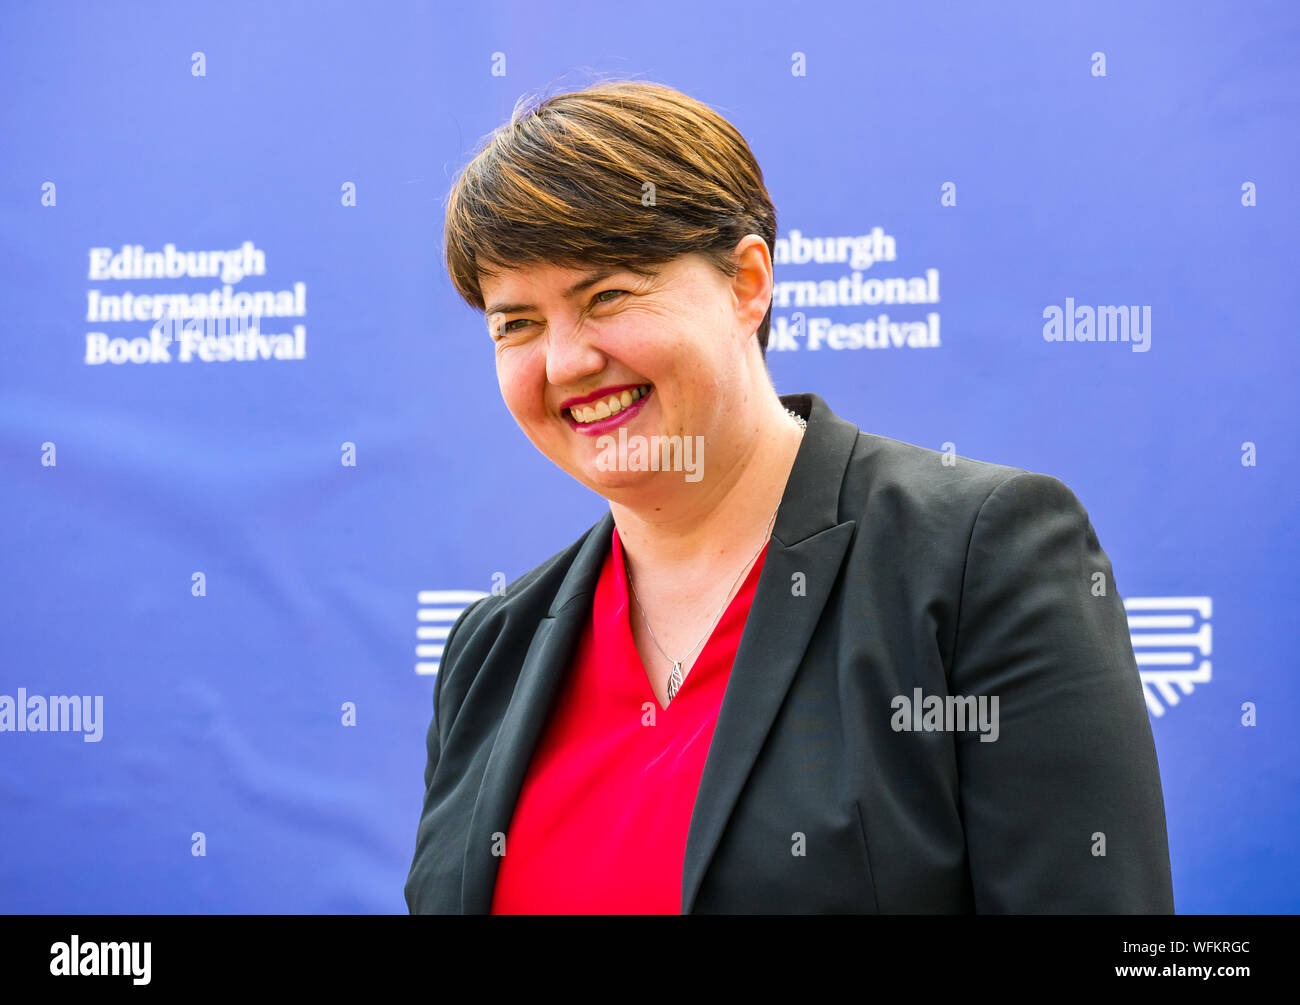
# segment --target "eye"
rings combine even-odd
[[[509,335],[515,333],[518,329],[512,326],[532,323],[525,319],[519,319],[509,322],[502,320],[498,314],[489,318],[488,329],[489,335],[493,342],[500,342]]]
[[[497,341],[506,335],[523,329],[514,327],[515,325],[524,326],[534,323],[528,319],[517,319],[499,326],[496,333],[492,335],[493,340]],[[611,303],[620,296],[627,295],[628,291],[615,289],[609,289],[596,294],[593,298],[593,303],[600,304]]]

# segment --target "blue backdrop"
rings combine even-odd
[[[1297,309],[1300,11],[1294,3],[731,3],[438,5],[403,3],[14,3],[0,12],[0,266],[5,322],[0,369],[0,537],[4,567],[0,645],[0,831],[0,910],[15,912],[405,912],[402,887],[414,848],[438,640],[466,601],[529,569],[578,537],[607,506],[535,451],[502,404],[485,323],[453,295],[440,255],[443,200],[455,173],[526,91],[582,87],[594,74],[664,81],[719,109],[746,135],[764,170],[780,221],[771,369],[779,392],[814,391],[863,430],[1061,477],[1087,507],[1126,601],[1159,751],[1179,912],[1292,912],[1299,908],[1296,728]],[[219,304],[268,293],[254,360],[150,335],[164,294]],[[926,338],[877,344],[861,323],[924,323]],[[1054,341],[1055,317],[1077,337],[1128,321],[1127,341]],[[834,260],[813,252],[841,236],[876,254]],[[925,296],[891,303],[889,280],[916,277]]]

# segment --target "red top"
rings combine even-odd
[[[682,871],[691,815],[718,714],[766,552],[766,544],[666,710],[659,706],[634,642],[628,617],[641,615],[629,602],[621,544],[615,527],[612,548],[602,568],[594,595],[592,612],[575,653],[574,664],[533,757],[508,830],[492,902],[493,914],[680,914]]]

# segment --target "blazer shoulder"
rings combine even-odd
[[[1001,485],[1018,477],[1038,474],[1020,467],[977,460],[951,451],[938,450],[875,434],[860,431],[851,464],[866,480],[865,489],[870,494],[884,493],[900,497],[927,509],[951,510],[979,506]]]

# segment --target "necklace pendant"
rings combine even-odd
[[[670,702],[674,699],[683,682],[681,671],[681,661],[673,661],[673,669],[668,680],[667,691],[667,695]]]

